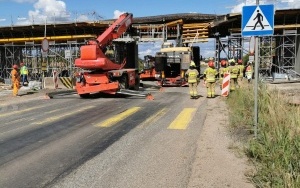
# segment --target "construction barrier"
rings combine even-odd
[[[222,84],[222,87],[221,96],[227,97],[229,94],[230,79],[230,75],[229,73],[225,73],[224,76]]]
[[[75,82],[75,78],[69,77],[57,77],[56,84],[53,84],[54,80],[54,77],[44,77],[43,82],[43,88],[50,89],[74,89]]]
[[[73,88],[73,82],[72,78],[68,77],[59,77],[59,78],[62,83],[66,88],[71,89]]]
[[[53,76],[54,88],[57,89],[58,87],[58,75],[57,71],[53,71]]]

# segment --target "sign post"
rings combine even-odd
[[[263,5],[259,6],[259,0],[256,0],[256,6],[245,6],[243,7],[242,16],[242,36],[255,36],[255,65],[255,71],[254,78],[255,76],[254,97],[254,131],[255,137],[257,137],[258,121],[258,81],[259,73],[258,75],[259,68],[259,64],[260,66],[258,55],[259,57],[259,50],[258,46],[259,40],[259,36],[273,35],[274,31],[274,5]]]

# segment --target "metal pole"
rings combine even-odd
[[[257,36],[255,39],[255,78],[254,95],[254,132],[255,138],[257,137],[258,121],[258,76],[259,64],[259,60],[258,56],[259,52],[258,45],[259,39]],[[256,0],[256,4],[258,7],[259,3],[259,0]]]

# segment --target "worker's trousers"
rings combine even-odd
[[[197,82],[193,83],[189,83],[189,88],[190,96],[191,98],[196,97],[198,97],[197,86]]]
[[[220,90],[222,90],[223,78],[222,76],[220,79],[219,77],[219,82]]]
[[[20,87],[20,83],[18,82],[13,82],[13,96],[17,96],[18,94],[19,89]]]
[[[233,91],[235,90],[238,85],[238,78],[231,78],[230,81],[230,90]]]
[[[24,86],[25,82],[28,84],[28,75],[24,74],[21,75],[22,86]]]
[[[208,82],[206,83],[207,91],[207,96],[208,98],[215,97],[215,89],[216,83],[214,82]]]

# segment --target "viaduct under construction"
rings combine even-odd
[[[101,21],[64,23],[18,26],[0,27],[0,77],[5,78],[9,78],[12,65],[23,61],[28,66],[31,80],[37,80],[44,76],[51,76],[53,70],[58,70],[62,76],[70,76],[74,71],[74,59],[79,56],[80,46],[84,44],[88,39],[95,38],[106,30],[114,20],[99,20]],[[193,45],[206,42],[213,39],[215,43],[215,60],[218,66],[221,57],[240,59],[249,54],[249,47],[251,41],[251,37],[242,37],[241,32],[241,14],[230,14],[222,15],[190,13],[184,14],[174,14],[143,17],[138,17],[133,19],[132,29],[136,34],[135,38],[138,43],[158,41],[175,40],[177,45]],[[274,35],[259,37],[259,71],[261,76],[267,76],[272,72],[287,74],[292,77],[300,77],[300,9],[290,9],[288,10],[276,10],[274,17]],[[42,49],[42,42],[46,36],[48,42],[50,47],[46,51]]]

